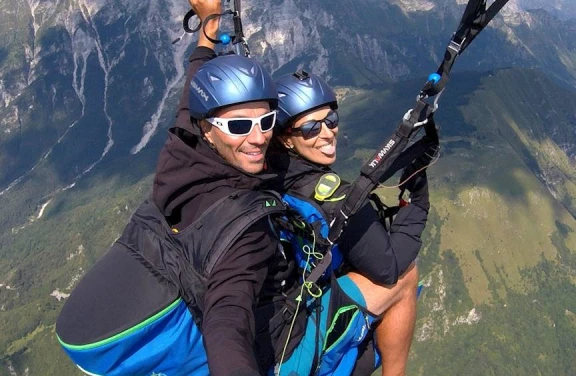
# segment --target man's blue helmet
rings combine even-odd
[[[301,71],[295,73],[282,76],[276,81],[276,85],[278,92],[278,108],[277,123],[276,127],[282,130],[288,128],[290,124],[297,116],[314,109],[328,105],[335,111],[338,107],[336,96],[331,87],[322,79],[316,75]]]
[[[190,84],[189,106],[190,116],[198,120],[213,116],[215,111],[226,106],[249,102],[262,101],[268,101],[272,110],[277,109],[278,95],[274,81],[270,74],[259,64],[254,60],[239,55],[225,55],[216,58],[202,65],[193,78]]]

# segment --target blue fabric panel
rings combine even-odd
[[[112,341],[101,345],[88,346],[84,349],[71,348],[63,344],[64,349],[73,361],[84,370],[97,375],[156,375],[161,374],[172,375],[208,375],[207,357],[203,345],[202,337],[184,301],[180,302],[160,317],[135,331]]]
[[[350,375],[355,364],[358,354],[358,347],[369,332],[369,328],[375,318],[364,313],[356,307],[356,313],[348,324],[348,329],[332,347],[328,349],[322,356],[319,375]],[[279,376],[304,376],[310,374],[313,360],[317,333],[316,310],[308,317],[305,335],[288,360],[281,365]],[[322,307],[320,315],[320,328],[318,350],[322,350],[330,324],[328,320],[329,307],[330,303],[331,289],[328,289],[320,299]],[[359,289],[349,277],[344,276],[337,279],[342,291],[361,306],[365,306],[365,300]],[[272,371],[268,374],[273,375]]]
[[[307,223],[311,223],[320,222],[321,226],[320,235],[324,238],[328,237],[329,229],[327,221],[313,204],[303,199],[286,194],[282,197],[289,207],[297,211]],[[280,238],[290,241],[296,252],[295,253],[296,259],[301,269],[306,268],[307,255],[302,252],[302,240],[283,230]],[[332,247],[332,268],[335,269],[339,267],[343,261],[343,257],[337,245]]]

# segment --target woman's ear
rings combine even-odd
[[[284,135],[280,135],[282,136],[279,136],[279,139],[282,144],[283,145],[288,149],[293,149],[294,147],[292,141],[289,136]]]

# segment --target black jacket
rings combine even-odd
[[[400,276],[406,271],[417,256],[421,247],[421,234],[426,224],[429,207],[428,196],[428,188],[427,183],[420,191],[412,194],[412,204],[400,209],[393,222],[389,233],[387,232],[369,201],[348,221],[348,225],[338,241],[339,247],[345,258],[358,272],[377,284],[390,285],[395,284]],[[295,191],[313,200],[314,187],[322,175],[333,171],[328,167],[320,166],[306,160],[293,153],[285,150],[279,145],[275,145],[274,150],[268,154],[268,164],[279,176],[278,184],[282,184],[285,192]],[[329,219],[333,214],[336,204],[329,202],[322,202],[321,206]],[[342,189],[334,194],[335,197],[341,196],[349,188],[350,184],[343,184]]]
[[[215,267],[208,281],[206,293],[202,308],[203,320],[202,331],[211,375],[254,375],[266,372],[274,363],[274,354],[284,345],[279,343],[279,333],[268,328],[270,319],[280,310],[284,301],[283,294],[296,285],[294,262],[289,262],[279,249],[277,237],[267,220],[260,220],[247,231]],[[188,85],[193,75],[204,62],[214,57],[213,51],[200,47],[193,53],[178,111],[176,126],[170,130],[168,139],[160,154],[154,184],[153,199],[174,228],[182,229],[199,217],[210,205],[219,199],[241,189],[259,190],[273,178],[272,174],[251,175],[231,166],[213,150],[209,146],[191,125],[188,113]]]

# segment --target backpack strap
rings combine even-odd
[[[215,266],[226,254],[234,243],[256,222],[262,218],[284,214],[286,207],[279,195],[271,191],[257,191],[241,190],[220,199],[210,206],[197,220],[181,231],[174,233],[161,212],[151,200],[147,200],[133,215],[120,240],[130,246],[134,255],[155,275],[177,287],[181,296],[191,312],[197,325],[201,327],[202,311],[207,280]]]
[[[172,236],[181,244],[179,248],[180,255],[178,264],[181,271],[178,282],[180,293],[193,313],[197,325],[201,328],[203,304],[207,281],[216,265],[228,252],[235,242],[257,221],[266,217],[281,215],[285,213],[286,207],[281,198],[277,193],[270,191],[256,191],[242,190],[225,197],[215,203],[187,228]]]
[[[393,221],[396,215],[402,206],[399,205],[390,207],[383,203],[380,197],[375,193],[371,193],[369,199],[372,205],[376,211],[380,221],[383,225],[385,229],[389,232]]]
[[[279,194],[271,191],[264,192],[258,191],[244,191],[230,196],[220,205],[210,211],[209,216],[203,218],[201,225],[206,226],[210,229],[219,229],[219,231],[210,231],[210,241],[214,241],[211,247],[210,257],[206,261],[203,272],[205,276],[209,276],[217,263],[227,252],[234,243],[244,234],[247,229],[260,219],[267,217],[284,214],[287,208]],[[207,236],[204,232],[202,236]]]

